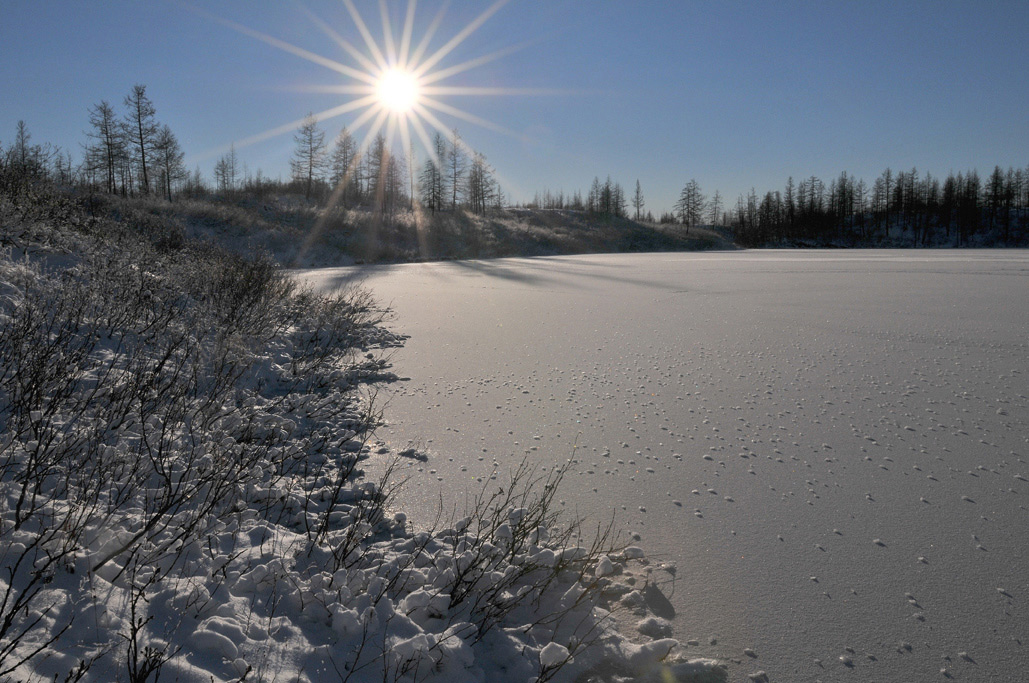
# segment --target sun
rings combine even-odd
[[[308,86],[309,91],[344,95],[344,102],[311,115],[320,122],[346,114],[355,114],[346,127],[351,134],[363,129],[357,162],[380,133],[384,135],[390,148],[398,141],[408,151],[417,139],[427,155],[434,155],[433,131],[449,135],[455,127],[439,117],[458,119],[516,139],[521,135],[445,101],[451,98],[559,94],[564,92],[536,89],[444,85],[448,79],[529,47],[529,43],[515,45],[450,65],[444,63],[454,50],[511,0],[495,0],[438,47],[433,47],[438,27],[444,26],[445,1],[433,20],[427,24],[420,39],[415,39],[417,0],[409,0],[400,31],[392,23],[387,0],[379,1],[383,36],[377,40],[352,0],[341,0],[353,23],[347,31],[360,37],[363,45],[353,43],[335,28],[308,10],[301,8],[302,12],[353,61],[345,63],[196,8],[192,11],[283,51],[329,69],[346,80],[322,86]],[[260,142],[295,130],[306,121],[306,117],[270,129],[236,142],[237,148]]]
[[[416,76],[408,70],[400,68],[391,68],[380,74],[375,87],[375,93],[380,104],[386,109],[395,113],[402,114],[408,112],[420,102],[420,85]]]

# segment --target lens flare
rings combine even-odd
[[[418,81],[413,74],[403,69],[391,68],[381,75],[376,85],[376,94],[380,103],[389,110],[396,113],[405,113],[409,111],[419,102],[420,88]]]

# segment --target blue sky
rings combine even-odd
[[[502,134],[444,114],[437,115],[494,165],[510,198],[525,201],[537,190],[587,190],[594,176],[610,177],[630,190],[639,178],[650,211],[670,210],[684,183],[695,177],[708,196],[717,188],[729,204],[752,187],[761,192],[782,187],[787,177],[819,176],[827,182],[844,170],[870,181],[885,168],[947,172],[1029,165],[1029,1],[807,2],[509,0],[437,65],[440,69],[510,48],[514,51],[442,82],[446,85],[514,89],[524,92],[501,96],[447,96],[443,101],[509,132]],[[294,2],[180,2],[0,0],[0,143],[10,144],[18,119],[25,119],[35,142],[52,142],[80,157],[90,107],[104,98],[118,107],[134,83],[146,84],[160,121],[169,124],[183,145],[190,169],[198,165],[208,178],[217,156],[232,144],[355,97],[318,91],[319,87],[355,81],[212,20],[214,15],[352,67],[359,65],[307,16],[313,13],[357,47],[364,44],[341,0]],[[237,150],[250,169],[285,178],[294,144],[289,132]],[[480,15],[492,3],[452,0],[428,51],[435,51]],[[416,44],[443,4],[437,0],[419,0],[413,34]],[[379,2],[354,1],[379,44],[383,44]],[[408,1],[389,0],[387,9],[399,40]],[[330,137],[357,117],[354,113],[321,123]]]

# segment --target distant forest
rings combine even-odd
[[[1029,243],[1029,169],[997,168],[983,181],[976,170],[948,175],[943,181],[927,172],[885,170],[871,185],[844,172],[828,184],[814,176],[796,182],[790,176],[783,190],[768,191],[761,196],[753,189],[745,196],[740,196],[734,206],[726,206],[719,191],[707,199],[696,180],[690,180],[683,189],[673,211],[660,215],[659,224],[678,224],[687,235],[690,228],[702,225],[726,228],[740,246],[1023,246]],[[642,190],[637,180],[633,194],[628,199],[620,184],[607,179],[603,184],[597,177],[585,197],[577,191],[569,195],[547,190],[537,194],[528,207],[557,210],[566,209],[654,222],[653,214],[645,211]]]
[[[485,156],[467,147],[456,129],[447,135],[435,133],[431,155],[419,163],[412,148],[400,156],[391,150],[382,134],[363,147],[345,127],[329,143],[312,115],[296,130],[288,180],[269,178],[240,161],[234,146],[217,160],[211,182],[197,169],[188,171],[176,134],[157,120],[156,110],[143,85],[135,85],[124,99],[121,114],[105,100],[91,107],[80,161],[76,164],[70,152],[45,144],[33,144],[26,123],[19,121],[12,144],[0,146],[0,191],[13,191],[41,180],[84,192],[128,196],[150,196],[172,202],[178,197],[235,200],[279,194],[301,195],[314,205],[367,209],[388,223],[400,212],[500,212],[509,204]],[[870,184],[845,172],[827,183],[815,176],[796,181],[790,176],[782,190],[752,191],[728,205],[718,190],[708,197],[694,178],[684,186],[673,209],[656,217],[647,209],[643,191],[638,179],[630,195],[616,182],[595,178],[587,193],[540,191],[521,208],[579,211],[591,219],[627,219],[677,228],[685,237],[693,227],[704,225],[723,229],[741,246],[1022,246],[1029,244],[1029,169],[996,168],[984,179],[974,169],[941,179],[926,172],[886,170]]]

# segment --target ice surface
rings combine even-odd
[[[399,449],[416,443],[429,462],[406,462],[419,482],[403,493],[403,507],[415,518],[439,501],[439,486],[454,500],[528,455],[542,463],[576,462],[560,496],[567,509],[600,521],[612,517],[652,559],[677,565],[671,625],[688,654],[727,661],[733,680],[836,680],[851,668],[866,680],[932,680],[940,677],[941,657],[950,677],[967,680],[1019,680],[1024,677],[1029,632],[1027,523],[1029,519],[1029,253],[999,251],[768,251],[729,253],[587,256],[392,266],[310,272],[319,287],[359,278],[396,310],[396,330],[411,337],[393,361],[406,380],[389,403],[390,427],[379,433]],[[624,600],[644,599],[639,584]],[[428,482],[419,465],[437,471]]]

